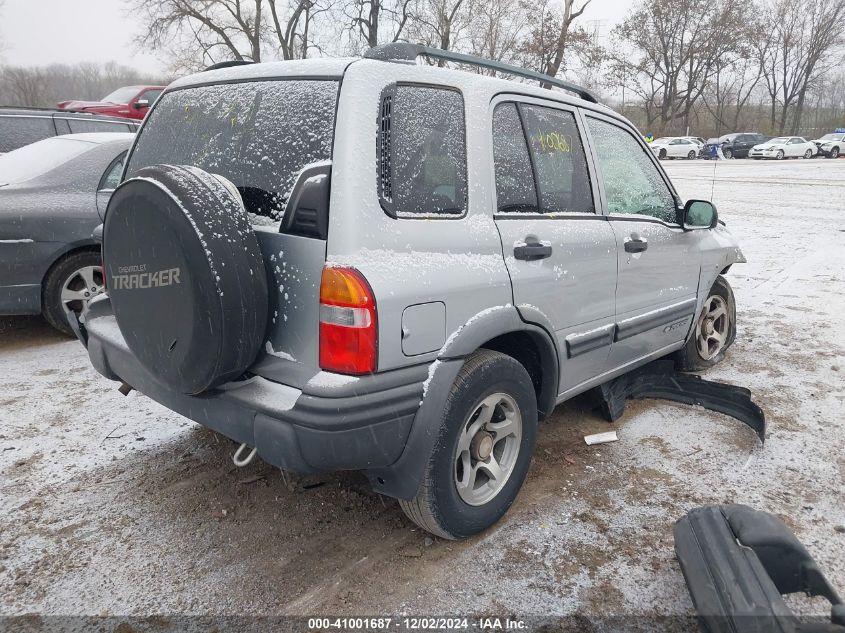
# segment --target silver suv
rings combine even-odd
[[[718,363],[735,335],[735,304],[723,273],[744,257],[709,202],[681,201],[655,157],[632,125],[577,86],[515,67],[414,45],[396,44],[372,49],[361,59],[291,61],[215,69],[179,80],[166,89],[147,118],[127,161],[122,183],[111,197],[102,232],[108,292],[93,301],[81,322],[73,322],[97,371],[242,444],[236,455],[241,463],[254,454],[281,468],[302,473],[350,469],[363,471],[379,493],[396,497],[411,520],[446,539],[470,536],[495,523],[514,501],[529,467],[538,424],[556,405],[661,356],[674,354],[679,368],[693,371]],[[539,86],[413,62],[421,55],[489,67],[541,82]]]

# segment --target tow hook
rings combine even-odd
[[[257,453],[257,448],[253,448],[246,457],[242,457],[242,454],[245,449],[249,448],[247,444],[242,443],[233,456],[233,462],[236,467],[244,467],[251,463],[254,459]]]
[[[128,395],[133,389],[133,387],[125,382],[122,382],[118,389],[119,392],[124,396],[128,396]]]

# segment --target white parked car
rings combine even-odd
[[[659,159],[676,158],[682,158],[693,159],[697,158],[702,147],[696,142],[687,137],[663,137],[657,139],[650,144],[652,151],[657,155]]]
[[[818,147],[818,154],[831,158],[836,158],[845,153],[845,132],[837,132],[827,134],[812,142]]]
[[[797,158],[802,157],[806,159],[812,158],[817,151],[816,145],[812,142],[808,141],[802,137],[790,136],[792,137],[777,137],[763,143],[754,146],[749,153],[749,157],[755,159],[761,159],[763,158],[781,160],[785,158]]]

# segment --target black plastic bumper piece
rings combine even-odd
[[[654,398],[671,400],[691,405],[696,405],[734,417],[752,428],[764,444],[766,433],[766,420],[762,409],[751,400],[751,392],[745,388],[729,384],[704,380],[699,376],[677,372],[671,360],[658,360],[597,387],[603,413],[611,422],[617,420],[624,412],[626,399]]]
[[[808,552],[781,520],[770,514],[741,505],[695,507],[674,525],[675,550],[703,631],[710,633],[845,633],[845,606]],[[781,594],[803,592],[810,596],[823,596],[832,604],[830,622],[808,622],[799,620],[785,604]]]

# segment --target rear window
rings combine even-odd
[[[457,90],[424,86],[399,84],[389,87],[382,96],[379,119],[378,152],[379,191],[382,206],[391,216],[418,217],[452,215],[461,215],[465,212],[467,197],[466,152],[464,106],[462,95]]]
[[[0,184],[11,184],[22,183],[47,173],[75,157],[97,146],[89,142],[73,139],[53,137],[23,147],[0,157]]]
[[[115,122],[111,122],[93,119],[84,119],[68,118],[67,121],[69,125],[71,133],[113,133],[134,132],[135,128],[131,124]]]
[[[0,152],[10,152],[29,144],[55,135],[55,130],[52,119],[48,116],[0,115]]]
[[[336,80],[273,80],[196,87],[178,90],[162,95],[141,131],[127,169],[127,177],[131,177],[144,167],[157,164],[191,165],[229,179],[237,187],[254,222],[279,221],[298,174],[307,164],[330,159],[332,145],[338,85]]]

